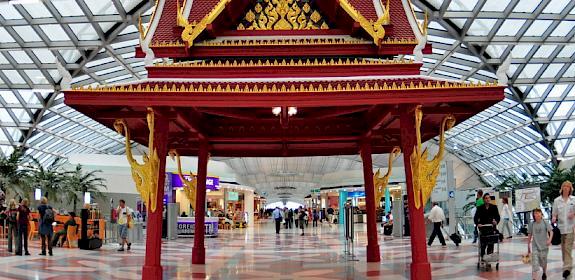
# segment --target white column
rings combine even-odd
[[[245,210],[248,214],[248,228],[253,228],[255,224],[254,223],[254,192],[252,191],[245,191],[244,196],[244,208]]]

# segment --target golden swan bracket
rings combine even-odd
[[[180,156],[176,149],[171,149],[168,153],[171,159],[176,161],[178,169],[178,174],[184,186],[183,187],[186,196],[194,208],[196,207],[197,178],[194,174],[190,172],[192,180],[188,181],[183,175]]]
[[[375,199],[375,203],[376,209],[379,205],[379,203],[384,195],[386,189],[389,182],[389,179],[392,173],[392,167],[393,169],[392,163],[399,157],[401,153],[401,149],[398,147],[394,147],[388,158],[388,169],[386,174],[382,177],[380,177],[380,170],[378,170],[374,176],[374,183]]]
[[[414,203],[416,208],[418,209],[428,201],[435,186],[439,172],[441,161],[443,157],[445,149],[445,132],[453,127],[456,121],[455,117],[451,114],[444,117],[441,124],[439,138],[439,150],[433,159],[429,160],[428,157],[428,149],[422,150],[421,135],[421,125],[423,117],[423,113],[420,105],[415,108],[415,126],[417,142],[410,157],[411,162],[412,176],[414,195]]]
[[[190,23],[187,18],[183,15],[183,11],[184,7],[180,7],[179,1],[178,0],[177,13],[177,25],[184,28],[181,34],[182,40],[187,43],[188,48],[192,46],[194,41],[207,27],[210,24],[223,12],[227,5],[232,0],[220,0],[211,11],[198,22],[194,22]]]
[[[117,132],[125,136],[125,147],[128,161],[131,167],[131,173],[137,189],[141,196],[143,201],[148,205],[151,212],[155,212],[157,208],[158,184],[160,161],[158,156],[157,149],[154,144],[154,113],[153,109],[149,108],[147,110],[147,120],[149,131],[149,155],[143,152],[143,162],[141,165],[133,156],[130,143],[131,142],[129,129],[125,120],[123,119],[117,119],[114,123],[114,127]]]
[[[376,21],[371,20],[367,20],[358,10],[353,7],[348,0],[339,0],[340,7],[354,20],[359,23],[362,28],[373,38],[375,45],[380,46],[386,34],[384,26],[390,24],[389,0],[387,2],[385,10],[383,15]]]

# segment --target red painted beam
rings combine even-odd
[[[294,93],[290,92],[260,93],[225,93],[165,92],[152,92],[132,93],[75,91],[66,93],[65,103],[73,107],[77,105],[110,106],[124,106],[128,104],[134,107],[163,106],[184,107],[253,107],[264,107],[285,106],[308,107],[355,106],[386,104],[416,104],[455,103],[471,103],[487,101],[497,102],[503,99],[503,87],[479,87],[475,88],[444,88],[404,90],[366,91],[360,93],[350,92],[300,92]]]
[[[387,75],[420,75],[421,62],[411,64],[377,64],[355,65],[337,65],[315,66],[284,66],[280,67],[276,66],[227,66],[229,67],[217,66],[212,67],[204,66],[180,66],[176,67],[170,66],[166,67],[162,66],[151,66],[147,68],[149,78],[255,78],[269,78],[292,77],[316,77],[320,75],[324,77],[370,76]]]

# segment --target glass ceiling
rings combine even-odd
[[[419,18],[423,18],[423,11],[428,11],[430,19],[428,40],[433,44],[433,54],[425,57],[422,73],[431,76],[471,81],[496,80],[496,71],[506,58],[511,57],[511,65],[507,71],[509,82],[505,100],[459,125],[448,133],[447,148],[467,163],[490,184],[497,184],[500,175],[547,174],[547,168],[557,161],[575,156],[575,118],[573,113],[575,109],[575,0],[413,0]],[[56,65],[61,64],[72,76],[74,85],[113,83],[145,78],[146,74],[143,60],[134,58],[134,48],[138,43],[137,19],[142,14],[144,23],[148,21],[153,1],[133,0],[57,0],[52,1],[32,0],[0,1],[0,150],[5,154],[10,153],[16,145],[26,147],[28,152],[45,163],[72,153],[124,154],[122,137],[63,104],[63,96],[58,91],[62,77]]]

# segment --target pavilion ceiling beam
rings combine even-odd
[[[199,139],[206,139],[205,128],[204,130],[202,124],[206,123],[201,116],[201,114],[193,109],[191,110],[187,110],[185,113],[181,111],[176,111],[176,120],[181,123],[191,131],[197,135]]]

